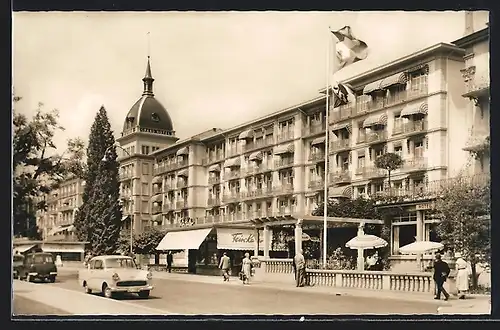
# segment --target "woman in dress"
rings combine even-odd
[[[244,254],[246,255],[242,261],[242,270],[241,270],[243,274],[243,284],[249,284],[249,279],[251,275],[251,271],[252,261],[250,260],[250,256],[248,252]]]
[[[455,264],[457,270],[456,285],[458,292],[459,299],[465,299],[465,292],[469,290],[469,273],[468,266],[467,262],[463,259],[461,253],[456,253],[455,256],[457,259]]]

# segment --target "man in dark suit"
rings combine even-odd
[[[439,300],[441,296],[441,293],[443,293],[445,297],[445,301],[449,299],[449,295],[443,286],[446,280],[449,275],[450,271],[449,265],[445,262],[441,260],[441,256],[438,252],[435,256],[434,267],[434,271],[433,278],[435,282],[437,289],[436,295],[434,299]]]
[[[171,252],[172,251],[169,251],[166,258],[167,264],[167,270],[170,274],[171,273],[173,260],[173,256]]]

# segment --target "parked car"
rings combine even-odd
[[[146,270],[139,269],[132,258],[127,256],[109,255],[107,256],[98,256],[91,259],[88,264],[88,267],[79,271],[78,276],[79,282],[83,286],[86,293],[98,292],[102,294],[109,299],[118,294],[131,293],[136,293],[142,298],[148,298],[153,287],[151,283],[152,277],[152,273]]]
[[[13,278],[17,279],[18,277],[19,279],[20,270],[21,270],[24,263],[24,256],[20,254],[16,254],[14,255],[13,256]]]
[[[26,255],[24,259],[23,265],[19,267],[19,278],[32,282],[36,279],[42,280],[43,281],[47,280],[52,283],[55,282],[57,275],[57,268],[54,262],[53,254],[41,252],[37,252]]]

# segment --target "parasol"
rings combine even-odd
[[[374,235],[369,235],[363,234],[355,237],[350,240],[346,243],[346,247],[350,248],[351,249],[373,249],[380,248],[384,247],[388,245],[387,241],[379,237]]]
[[[399,248],[399,252],[403,254],[423,254],[435,252],[440,250],[444,248],[444,246],[442,243],[429,241],[417,241],[419,242],[414,242],[412,243]]]

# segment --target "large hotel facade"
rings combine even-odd
[[[324,179],[328,176],[330,198],[351,198],[390,194],[401,197],[395,202],[406,211],[392,222],[390,247],[395,268],[415,258],[398,255],[398,247],[419,240],[433,240],[436,220],[426,215],[433,192],[446,181],[464,173],[472,179],[487,179],[489,175],[489,153],[480,151],[489,149],[489,43],[488,28],[484,28],[450,44],[440,43],[345,80],[356,93],[355,102],[336,108],[326,109],[324,90],[318,92],[318,97],[229,129],[213,129],[183,140],[176,138],[173,122],[165,108],[155,98],[153,92],[153,77],[148,59],[143,94],[126,115],[118,147],[125,231],[138,233],[153,226],[178,233],[205,230],[198,238],[179,235],[178,240],[200,240],[196,247],[175,246],[171,239],[167,249],[186,249],[177,262],[189,264],[188,249],[197,249],[213,227],[222,233],[233,228],[240,232],[262,229],[260,248],[267,258],[273,246],[267,232],[274,227],[306,218],[324,199]],[[387,152],[398,153],[405,161],[403,167],[391,174],[391,187],[388,187],[387,172],[374,168],[375,157]],[[329,134],[329,167],[325,169],[325,131]],[[203,259],[210,259],[215,248],[206,247]],[[53,222],[38,224],[49,232]],[[329,110],[329,122],[325,121]]]

